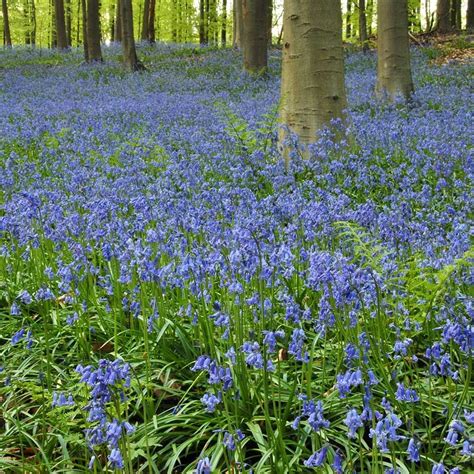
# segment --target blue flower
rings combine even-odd
[[[318,467],[322,465],[325,461],[328,448],[324,447],[317,451],[310,456],[305,462],[304,460],[304,465],[307,467]]]

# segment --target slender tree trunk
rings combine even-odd
[[[24,39],[26,45],[29,45],[31,41],[30,36],[30,24],[29,5],[28,0],[24,0],[22,7],[23,19],[23,26],[25,33]]]
[[[133,28],[133,13],[131,0],[120,0],[120,4],[122,21],[122,39],[123,61],[126,68],[131,71],[137,71],[145,69],[142,63],[138,59],[136,51]]]
[[[99,0],[87,0],[87,32],[88,54],[88,62],[101,62],[103,61],[100,42],[101,36],[99,12]]]
[[[88,45],[87,24],[87,7],[86,0],[81,0],[82,14],[82,28],[83,42],[84,54],[84,58],[86,62],[89,62],[89,49]]]
[[[11,34],[10,29],[9,16],[8,9],[7,0],[2,0],[2,4],[3,26],[3,42],[4,46],[11,48],[12,46]]]
[[[461,0],[451,0],[451,9],[450,13],[451,19],[451,28],[455,30],[461,30]]]
[[[109,11],[110,18],[109,21],[110,21],[109,26],[109,31],[111,42],[114,42],[115,40],[115,3],[111,1]]]
[[[466,15],[466,29],[469,30],[473,30],[474,28],[474,0],[468,0],[468,3]]]
[[[242,0],[242,8],[243,30],[242,43],[243,51],[244,69],[251,74],[262,74],[267,70],[268,40],[267,28],[268,22],[267,18],[268,10],[266,0]]]
[[[66,31],[65,21],[64,0],[54,0],[55,12],[56,25],[57,39],[57,49],[64,50],[68,48],[67,36]]]
[[[367,52],[369,48],[368,45],[367,24],[366,17],[366,9],[365,0],[360,0],[358,5],[359,9],[359,40],[362,46],[364,52]]]
[[[199,38],[200,44],[205,44],[205,0],[200,0],[199,5]]]
[[[279,141],[285,160],[289,160],[289,151],[285,143],[289,132],[296,134],[303,145],[313,143],[317,140],[319,131],[330,123],[332,119],[343,118],[343,112],[347,105],[344,80],[341,0],[285,0],[283,25],[284,31],[280,114],[282,125],[279,134]],[[305,148],[303,156],[308,157],[309,153]]]
[[[221,28],[221,43],[224,48],[226,46],[227,38],[227,0],[222,0],[222,7]]]
[[[239,49],[242,47],[243,20],[242,15],[242,0],[233,0],[233,47]]]
[[[148,41],[151,43],[155,43],[156,40],[155,35],[155,18],[156,0],[150,0],[149,14],[148,23]]]
[[[71,0],[65,0],[65,17],[66,33],[67,43],[68,47],[71,47],[72,43],[72,11]]]
[[[367,0],[366,5],[367,28],[368,37],[372,37],[373,27],[373,19],[374,5],[373,0]]]
[[[36,9],[35,0],[30,0],[30,39],[31,45],[35,46],[36,44],[37,23],[36,20]]]
[[[150,1],[148,0],[144,0],[143,9],[142,27],[141,32],[141,40],[146,41],[148,41],[149,37],[149,25],[150,5]]]
[[[451,31],[450,18],[450,0],[437,0],[436,23],[436,28],[439,33],[447,33]]]
[[[408,21],[407,0],[378,0],[378,44],[377,51],[378,55],[376,92],[380,96],[387,95],[389,99],[394,100],[398,97],[402,97],[408,99],[413,91],[413,85],[411,72],[408,29]]]
[[[115,28],[115,32],[114,36],[116,42],[121,42],[122,40],[122,21],[121,4],[121,0],[117,0],[116,3],[116,11]]]
[[[50,47],[54,49],[57,45],[56,19],[55,10],[55,4],[54,0],[50,0],[48,3],[49,7],[50,17]]]
[[[346,31],[345,31],[347,40],[348,39],[352,36],[352,27],[351,23],[352,11],[352,0],[347,0],[346,7],[347,10],[346,15]]]

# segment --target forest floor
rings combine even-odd
[[[415,91],[409,103],[388,104],[374,98],[376,53],[348,52],[346,60],[349,124],[336,141],[328,130],[312,148],[310,160],[302,160],[294,143],[289,168],[284,167],[276,146],[280,51],[271,50],[269,75],[256,79],[243,74],[238,51],[163,44],[138,48],[148,71],[132,74],[122,71],[118,46],[104,48],[105,64],[83,65],[79,49],[65,53],[26,49],[0,50],[0,416],[0,473],[144,472],[165,473],[252,472],[256,473],[341,472],[470,472],[474,450],[472,364],[474,310],[472,285],[473,65],[470,38],[411,49]]]

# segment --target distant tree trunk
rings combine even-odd
[[[117,0],[116,3],[116,11],[115,28],[115,32],[114,36],[116,42],[121,42],[122,40],[122,21],[121,4],[121,0]]]
[[[155,43],[156,40],[155,35],[155,18],[156,0],[150,0],[149,14],[148,23],[148,41],[151,43]]]
[[[87,9],[86,0],[81,0],[82,14],[82,28],[83,42],[84,54],[84,58],[86,62],[89,62],[89,50],[88,45],[87,24]]]
[[[346,7],[347,7],[346,18],[346,29],[345,34],[346,32],[346,38],[350,38],[352,35],[352,27],[351,23],[352,11],[352,0],[347,0]]]
[[[451,31],[450,16],[450,0],[438,0],[437,2],[436,19],[437,17],[436,24],[436,28],[439,33],[447,33]]]
[[[87,32],[88,54],[88,62],[103,62],[100,43],[101,37],[99,11],[99,0],[87,0]]]
[[[71,47],[72,43],[72,11],[71,0],[65,0],[65,17],[66,33],[67,43],[68,47]]]
[[[200,44],[205,44],[205,4],[205,0],[200,0],[199,5],[199,38]]]
[[[286,161],[289,157],[285,141],[289,132],[296,134],[303,145],[314,143],[317,139],[318,132],[336,118],[343,118],[343,112],[347,105],[344,78],[341,0],[285,0],[283,24],[284,29],[280,116],[282,124],[279,134],[279,143]],[[306,150],[303,156],[308,156]]]
[[[11,48],[12,47],[12,43],[10,29],[9,17],[8,10],[7,0],[2,0],[2,4],[3,26],[3,42],[4,46]]]
[[[267,68],[268,46],[267,28],[268,22],[267,18],[268,10],[266,0],[242,0],[242,8],[243,30],[242,43],[243,51],[244,69],[251,74],[261,74],[265,72]]]
[[[115,3],[111,1],[109,11],[110,20],[109,18],[109,31],[111,42],[114,42],[115,40]]]
[[[378,0],[378,40],[377,51],[378,55],[377,72],[377,80],[376,91],[379,96],[387,95],[389,99],[393,100],[400,96],[407,100],[413,91],[413,85],[411,72],[408,29],[408,19],[407,0]]]
[[[221,43],[224,48],[226,46],[227,38],[227,0],[222,0],[222,7],[221,28]]]
[[[35,0],[30,0],[31,15],[30,17],[31,21],[30,26],[31,24],[30,37],[30,41],[33,46],[37,45],[36,44],[37,23],[36,18],[36,11]]]
[[[136,50],[133,29],[133,13],[131,0],[120,0],[120,4],[122,21],[122,41],[123,61],[126,68],[131,71],[137,71],[145,69],[142,63],[138,59],[136,52]]]
[[[362,46],[364,52],[367,52],[369,48],[368,45],[367,24],[366,15],[366,7],[365,0],[360,0],[358,5],[359,9],[359,40]]]
[[[56,21],[55,8],[55,4],[54,0],[50,0],[48,3],[49,7],[50,19],[50,47],[54,49],[57,45]]]
[[[64,0],[54,0],[55,12],[56,25],[57,39],[57,49],[64,50],[68,48],[67,36],[66,31],[65,21]]]
[[[461,30],[461,0],[451,0],[451,9],[450,13],[451,21],[451,28],[457,30]]]
[[[373,29],[372,31],[373,23],[373,19],[374,5],[373,0],[367,0],[366,5],[367,28],[367,30],[368,37],[372,36]]]
[[[242,44],[242,32],[243,28],[242,7],[242,0],[234,0],[233,3],[233,47],[239,49],[241,48]]]
[[[148,0],[144,0],[143,9],[142,25],[141,34],[141,40],[146,41],[150,40],[149,39],[149,27],[150,1]]]
[[[468,0],[468,3],[466,15],[466,29],[470,30],[474,30],[474,0]]]
[[[24,39],[26,45],[29,45],[31,42],[30,18],[29,9],[29,4],[28,0],[24,0],[23,5],[22,12],[23,10],[23,26],[25,33]]]

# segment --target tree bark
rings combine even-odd
[[[226,46],[227,36],[227,0],[222,0],[222,7],[221,28],[221,44],[224,48]]]
[[[144,0],[143,9],[142,27],[141,32],[141,40],[146,41],[150,40],[149,39],[149,25],[150,5],[150,1],[148,0]]]
[[[30,41],[33,46],[37,45],[36,44],[37,23],[36,16],[36,9],[35,0],[30,0],[31,12],[31,28]]]
[[[451,9],[450,13],[451,19],[451,28],[455,30],[461,30],[461,0],[451,0]]]
[[[268,42],[267,26],[268,22],[267,17],[268,13],[267,0],[241,0],[242,4],[242,9],[243,31],[242,41],[244,69],[251,74],[264,74],[267,68]]]
[[[413,85],[411,72],[408,29],[408,21],[407,0],[378,0],[378,39],[377,52],[378,56],[377,71],[377,80],[376,91],[379,96],[387,95],[390,100],[394,100],[398,97],[402,97],[408,99],[413,91]]]
[[[8,9],[7,0],[2,0],[2,4],[3,26],[3,42],[4,46],[11,48],[12,44],[10,28]]]
[[[87,63],[89,60],[88,36],[87,33],[87,9],[86,0],[81,0],[82,14],[82,28],[83,40],[84,58]]]
[[[88,54],[88,62],[101,62],[103,61],[100,42],[101,36],[99,12],[99,0],[87,0],[87,32]]]
[[[468,3],[466,15],[466,29],[469,30],[473,30],[474,28],[474,0],[468,0]]]
[[[358,9],[359,7],[359,40],[362,46],[363,52],[367,52],[369,48],[368,45],[367,24],[366,13],[366,9],[365,0],[359,0]]]
[[[233,3],[233,48],[240,49],[242,45],[242,31],[243,27],[242,22],[243,24],[242,13],[242,0],[234,0]]]
[[[149,8],[148,29],[148,41],[151,43],[155,43],[156,39],[155,36],[155,18],[156,0],[150,0]]]
[[[68,44],[66,30],[65,21],[64,0],[54,0],[55,12],[56,29],[57,39],[57,49],[64,50],[68,48]]]
[[[72,46],[72,9],[71,0],[65,0],[65,18],[66,34],[68,48]]]
[[[116,42],[121,42],[122,40],[122,21],[121,4],[121,0],[117,0],[116,5],[116,11],[115,28],[115,32],[114,37]]]
[[[272,47],[272,39],[273,17],[273,0],[267,0],[267,17],[266,15],[267,23],[267,41],[268,47]]]
[[[346,18],[346,29],[345,34],[346,32],[346,38],[350,38],[352,35],[352,27],[351,23],[352,11],[352,0],[347,0],[346,7],[347,7]]]
[[[204,0],[200,0],[199,5],[199,38],[200,44],[204,44],[206,43],[205,32],[205,5]]]
[[[284,9],[283,28],[284,32],[280,115],[282,126],[279,132],[279,143],[286,161],[289,159],[289,151],[285,143],[289,133],[295,133],[302,144],[306,145],[315,142],[318,138],[318,132],[336,118],[343,118],[343,112],[347,105],[344,78],[341,0],[284,0]],[[309,156],[306,147],[303,147],[305,157]]]
[[[120,4],[122,21],[122,41],[123,61],[126,68],[133,72],[145,69],[142,63],[139,61],[137,56],[133,30],[133,13],[131,0],[120,0]]]
[[[437,4],[436,17],[437,18],[436,23],[436,28],[439,33],[447,33],[451,31],[450,16],[450,0],[438,0]]]

